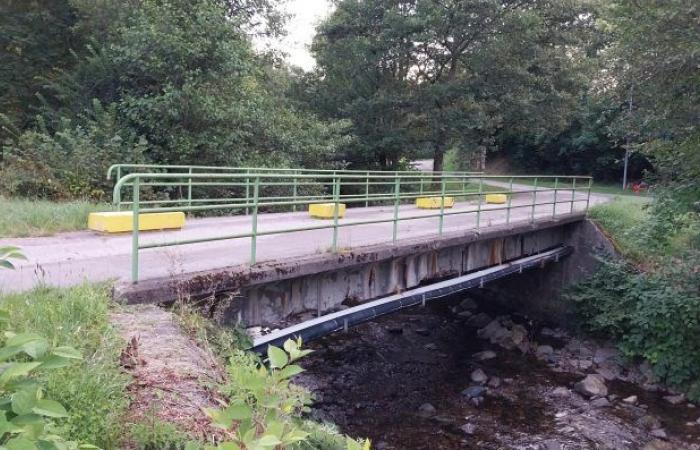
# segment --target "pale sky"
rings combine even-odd
[[[288,0],[283,9],[291,16],[286,25],[288,35],[279,40],[254,42],[257,48],[271,47],[282,51],[288,54],[286,59],[290,64],[301,67],[307,71],[313,69],[315,62],[310,53],[309,47],[315,34],[315,27],[320,21],[328,16],[332,10],[331,0]]]

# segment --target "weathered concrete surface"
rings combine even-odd
[[[131,259],[131,235],[108,236],[93,232],[61,233],[52,237],[13,239],[0,239],[0,245],[18,245],[29,259],[18,263],[18,270],[0,272],[0,289],[7,291],[20,291],[29,289],[40,283],[56,286],[68,286],[78,284],[86,280],[93,282],[114,279],[124,281],[129,280]],[[250,259],[250,238],[245,238],[144,250],[140,252],[140,279],[144,281],[172,277],[245,264]],[[273,264],[282,259],[307,257],[328,252],[331,244],[332,229],[323,229],[301,232],[262,236],[258,238],[258,261],[263,264]],[[391,242],[393,223],[346,226],[355,222],[392,219],[393,207],[350,208],[346,217],[340,221],[338,246],[342,250]],[[238,234],[249,232],[251,228],[251,216],[232,216],[228,217],[190,220],[182,231],[142,233],[141,240],[144,244]],[[398,223],[398,237],[400,241],[416,239],[431,241],[437,237],[438,218],[429,216],[436,211],[417,210],[413,205],[401,205],[399,217],[415,217],[415,219]],[[263,232],[286,228],[316,226],[324,222],[310,218],[305,212],[264,214],[259,215],[259,231]],[[476,209],[474,202],[460,202],[445,215],[444,227],[445,235],[476,229],[476,213],[453,214]],[[510,219],[513,224],[528,223],[532,214],[532,196],[523,192],[514,197]],[[503,225],[506,221],[506,211],[497,209],[501,205],[481,205],[480,226],[482,231]],[[571,211],[571,202],[558,203],[556,212],[551,205],[537,206],[534,211],[535,219],[567,216]],[[573,212],[581,212],[585,207],[585,195],[581,192],[573,206]],[[552,193],[538,192],[537,202],[548,202],[552,200]],[[559,192],[558,201],[571,199],[571,192]],[[591,204],[604,199],[591,197]]]
[[[118,284],[114,296],[130,303],[144,303],[169,300],[188,295],[198,297],[223,293],[233,293],[226,316],[241,320],[250,325],[275,323],[289,316],[305,312],[319,314],[334,310],[342,305],[365,301],[413,288],[426,281],[459,275],[545,250],[565,243],[569,228],[584,218],[583,214],[577,213],[514,226],[493,226],[480,232],[466,231],[447,233],[440,239],[428,239],[418,238],[403,240],[396,245],[386,244],[358,247],[339,254],[315,254],[303,258],[281,259],[272,264],[261,264],[253,267],[242,265],[142,282],[137,285]]]

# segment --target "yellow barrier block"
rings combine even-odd
[[[108,212],[90,213],[88,219],[88,228],[92,230],[109,233],[115,233],[132,231],[133,218],[132,212]],[[178,229],[183,227],[185,223],[185,214],[182,212],[165,212],[161,213],[145,213],[139,215],[139,230],[144,231],[153,230],[174,229]]]
[[[316,204],[309,204],[309,213],[311,217],[325,219],[333,219],[335,214],[335,203],[320,203]],[[344,217],[346,210],[346,205],[343,203],[338,203],[338,218]]]
[[[441,197],[420,197],[416,199],[416,207],[423,209],[441,209]],[[444,197],[444,208],[452,208],[454,205],[454,197]]]
[[[487,194],[485,197],[485,201],[486,203],[495,204],[505,204],[507,201],[507,195],[505,194]]]

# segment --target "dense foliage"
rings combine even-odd
[[[41,2],[10,2],[8,15],[0,23],[0,34],[17,38],[4,47],[15,52],[17,66],[31,66],[34,73],[22,75],[22,84],[10,69],[0,80],[7,93],[2,99],[5,123],[0,188],[5,194],[55,198],[75,197],[100,198],[105,195],[104,173],[108,165],[117,162],[194,163],[210,165],[247,165],[322,166],[332,160],[337,144],[343,140],[342,124],[318,121],[313,115],[297,107],[284,96],[285,83],[278,81],[290,76],[287,71],[254,54],[245,30],[250,18],[260,19],[256,11],[272,11],[272,1],[243,2],[253,10],[236,8],[235,2],[178,0],[106,1],[104,8],[95,8],[91,2],[61,0],[51,7],[60,10],[61,28],[64,55],[55,55],[65,67],[57,66],[53,60],[41,65],[46,57],[42,42],[26,42],[21,35],[41,35],[43,22],[24,20],[26,14],[41,14],[47,7]]]

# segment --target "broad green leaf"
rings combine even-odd
[[[240,450],[240,446],[233,442],[225,442],[220,444],[219,445],[218,449],[223,450]]]
[[[37,394],[36,390],[21,390],[23,391],[16,392],[11,396],[12,406],[12,410],[15,414],[19,415],[30,414],[32,410],[37,403]]]
[[[28,439],[21,437],[11,438],[5,445],[6,450],[37,450],[36,445]]]
[[[77,350],[72,347],[66,346],[60,346],[62,347],[57,347],[53,349],[51,353],[57,356],[64,357],[62,358],[81,360],[83,355]]]
[[[3,371],[0,375],[0,384],[4,384],[13,379],[19,377],[27,375],[41,364],[40,362],[31,362],[27,363],[11,363],[6,366]]]
[[[252,417],[252,410],[248,405],[244,404],[239,404],[237,405],[233,405],[229,406],[226,410],[226,414],[230,420],[243,420],[248,419]]]
[[[285,367],[288,362],[288,357],[287,353],[282,350],[278,348],[273,346],[268,346],[268,357],[270,364],[270,368],[280,368]]]
[[[38,360],[41,364],[41,369],[53,369],[66,367],[74,364],[75,360],[66,358],[50,354]]]
[[[275,436],[271,434],[266,434],[261,437],[257,442],[258,445],[264,447],[274,447],[281,444],[282,442]]]
[[[285,367],[279,372],[278,376],[282,379],[287,379],[299,374],[303,372],[305,370],[304,369],[297,365],[290,365]]]
[[[46,399],[38,400],[32,410],[36,414],[55,418],[68,417],[68,414],[64,407],[58,402],[53,400]]]

